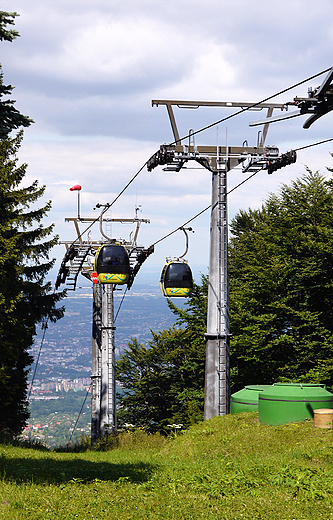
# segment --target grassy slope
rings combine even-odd
[[[172,440],[146,436],[139,433],[122,437],[122,447],[106,452],[64,453],[46,452],[0,445],[0,519],[46,519],[51,518],[68,519],[203,519],[279,519],[288,520],[333,519],[333,431],[314,428],[312,421],[275,427],[259,426],[256,414],[241,414],[222,418],[217,418],[195,426],[185,433]]]

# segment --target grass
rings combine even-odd
[[[141,432],[120,435],[117,446],[109,451],[88,450],[81,453],[53,452],[0,444],[0,519],[76,519],[83,520],[125,519],[204,519],[234,520],[259,519],[304,520],[333,519],[333,431],[314,428],[312,420],[275,427],[259,425],[257,414],[248,413],[216,418],[197,425],[174,438],[147,436]]]

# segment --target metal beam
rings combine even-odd
[[[108,222],[129,223],[134,223],[139,222],[150,223],[150,219],[141,219],[121,218],[103,218],[103,222]],[[65,218],[65,222],[73,222],[77,225],[77,221],[82,222],[95,222],[99,221],[99,218],[81,218],[73,217],[71,218]]]
[[[259,146],[263,147],[264,146],[268,131],[269,127],[269,123],[266,123],[264,126],[261,136],[261,140],[260,141]],[[273,113],[273,107],[269,107],[267,111],[267,118],[271,117]]]
[[[288,110],[288,106],[280,103],[261,103],[239,102],[228,102],[202,101],[180,100],[152,100],[152,106],[157,106],[162,105],[167,107],[167,109],[174,138],[176,144],[180,144],[181,142],[172,106],[176,106],[179,108],[195,109],[201,107],[214,107],[237,108],[242,108],[250,110],[261,110],[265,108],[273,111],[274,107],[281,110]]]
[[[224,102],[206,101],[174,100],[152,100],[152,106],[157,106],[161,105],[168,106],[176,106],[180,108],[195,108],[203,106],[212,107],[225,107],[230,108],[234,107],[241,108],[249,108],[253,107],[253,111],[254,110],[265,108],[278,108],[282,110],[287,110],[287,105],[279,103],[268,103],[234,102]]]
[[[173,111],[172,106],[171,104],[167,104],[167,109],[171,125],[175,141],[177,142],[175,143],[180,143],[180,139],[176,123]]]

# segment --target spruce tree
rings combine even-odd
[[[7,96],[11,95],[12,91],[14,87],[11,85],[3,85],[3,75],[0,64],[0,139],[4,139],[9,135],[11,131],[23,127],[27,127],[34,121],[27,116],[21,114],[14,106],[15,100],[7,99]],[[15,30],[7,28],[7,25],[14,25],[15,17],[19,14],[15,12],[12,13],[0,11],[0,41],[12,41],[19,36],[19,33]],[[5,97],[6,95],[6,99],[2,99]]]
[[[45,278],[55,261],[49,259],[50,250],[57,242],[57,237],[52,235],[54,225],[44,226],[42,221],[52,207],[49,201],[41,207],[37,207],[38,199],[44,194],[45,186],[39,186],[37,180],[27,187],[21,185],[26,173],[27,164],[20,164],[17,155],[23,136],[22,129],[14,137],[11,132],[23,126],[28,126],[32,121],[17,111],[13,106],[14,101],[2,100],[2,95],[10,93],[11,87],[4,87],[1,74],[0,79],[0,275],[1,279],[0,292],[0,432],[7,432],[13,435],[20,433],[25,425],[29,415],[27,397],[27,376],[32,359],[27,350],[32,346],[37,324],[50,320],[55,321],[63,315],[63,308],[56,309],[56,303],[63,297],[63,293],[51,293],[51,282],[45,282]],[[6,24],[12,23],[16,13],[0,12],[0,39],[10,41],[19,34],[15,31],[6,31]]]

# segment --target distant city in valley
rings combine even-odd
[[[65,316],[56,323],[49,323],[43,340],[43,330],[39,331],[34,345],[30,352],[36,360],[43,341],[32,395],[36,395],[37,390],[44,391],[46,387],[41,388],[42,384],[76,380],[77,387],[82,387],[82,378],[90,377],[91,373],[92,317],[92,287],[82,287],[73,292],[69,291],[67,296],[62,302],[66,309]],[[175,317],[168,307],[166,298],[162,296],[158,287],[150,285],[138,285],[127,292],[122,305],[123,291],[115,291],[115,302],[116,330],[115,334],[116,350],[116,358],[126,348],[131,337],[136,337],[141,343],[151,340],[150,330],[157,331],[167,329],[175,323]],[[182,306],[184,300],[180,299],[175,304]],[[117,316],[120,303],[122,308]],[[31,374],[34,370],[34,364],[31,371]]]
[[[65,316],[56,323],[50,323],[43,338],[43,330],[39,331],[30,353],[36,361],[40,352],[38,365],[30,398],[30,416],[29,424],[24,433],[24,438],[37,438],[52,446],[66,443],[70,435],[80,409],[81,402],[86,398],[83,414],[77,429],[76,436],[90,433],[90,395],[86,395],[90,388],[92,329],[92,286],[79,288],[74,292],[70,291],[62,303],[66,309]],[[155,332],[167,329],[175,323],[176,319],[168,307],[166,298],[162,296],[158,285],[137,285],[128,291],[122,304],[123,291],[115,291],[115,308],[116,324],[115,340],[117,357],[123,352],[132,337],[143,343],[151,339],[151,329]],[[176,306],[183,307],[185,299],[175,300]],[[30,381],[36,367],[33,363],[30,374]],[[120,303],[121,307],[117,317]]]

